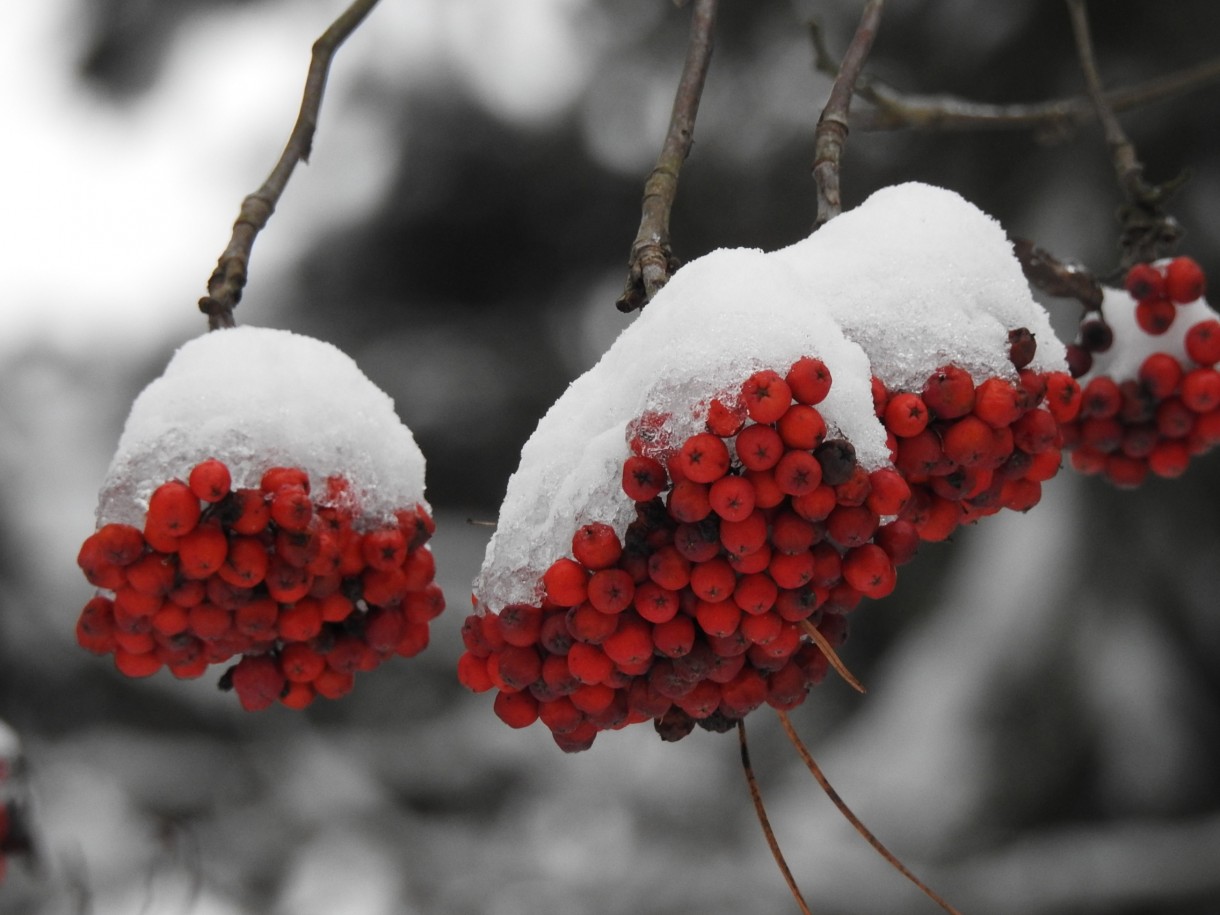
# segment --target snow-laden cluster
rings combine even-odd
[[[556,557],[567,554],[575,528],[592,520],[610,523],[621,536],[636,511],[619,486],[630,422],[651,412],[666,417],[664,430],[677,444],[702,429],[710,399],[737,387],[757,368],[785,368],[804,355],[823,360],[835,380],[829,396],[818,408],[833,435],[851,441],[860,464],[869,471],[890,463],[885,427],[875,416],[871,390],[874,375],[891,388],[919,388],[939,367],[952,362],[978,378],[994,376],[1015,381],[1017,375],[1009,356],[1008,332],[1021,327],[1033,332],[1038,344],[1033,370],[1062,370],[1065,356],[1044,311],[1033,299],[1004,232],[995,221],[951,191],[911,183],[881,191],[795,246],[773,253],[742,249],[715,251],[684,266],[590,371],[575,381],[540,421],[511,480],[474,591],[493,612],[511,603],[537,601],[542,593],[538,579]]]
[[[1150,334],[1140,327],[1136,319],[1137,301],[1124,289],[1105,287],[1101,312],[1113,333],[1114,344],[1104,351],[1092,354],[1090,370],[1079,377],[1082,387],[1097,376],[1107,376],[1119,382],[1138,377],[1140,368],[1148,357],[1157,353],[1168,354],[1184,364],[1189,363],[1185,340],[1190,329],[1200,322],[1214,319],[1218,316],[1203,296],[1190,303],[1176,306],[1176,318],[1167,330],[1158,335]]]
[[[233,477],[233,488],[256,487],[269,466],[293,466],[308,471],[313,491],[324,491],[327,477],[342,474],[352,486],[366,521],[385,520],[401,507],[424,505],[424,459],[409,429],[397,417],[392,399],[375,386],[348,356],[329,343],[287,331],[247,326],[212,332],[187,342],[177,351],[162,375],[147,386],[134,402],[99,496],[98,525],[115,522],[141,526],[151,492],[167,480],[185,477],[191,468],[208,457],[222,457]]]

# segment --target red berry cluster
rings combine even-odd
[[[1153,352],[1141,361],[1134,377],[1120,378],[1101,372],[1085,379],[1080,411],[1075,421],[1065,424],[1063,432],[1073,467],[1084,474],[1100,474],[1119,487],[1138,487],[1150,472],[1160,477],[1177,477],[1185,471],[1191,457],[1208,451],[1220,441],[1220,322],[1216,318],[1205,318],[1188,327],[1179,352]],[[1180,307],[1198,301],[1205,289],[1204,276],[1196,261],[1181,256],[1160,265],[1138,264],[1129,271],[1124,286],[1136,301],[1135,318],[1139,329],[1149,336],[1163,335],[1173,323]],[[1085,375],[1092,366],[1092,353],[1108,353],[1112,347],[1139,345],[1129,340],[1115,340],[1109,325],[1099,316],[1084,319],[1077,347],[1074,362],[1077,375]]]
[[[308,706],[316,696],[338,698],[352,689],[355,672],[371,670],[392,656],[414,656],[429,643],[429,623],[445,608],[442,592],[434,582],[434,559],[426,544],[435,527],[423,506],[399,511],[391,524],[368,524],[346,479],[329,477],[324,493],[311,497],[309,475],[299,468],[275,467],[264,472],[258,488],[232,488],[229,468],[211,457],[195,466],[186,481],[175,479],[160,485],[151,495],[142,530],[128,524],[106,523],[84,542],[77,560],[90,583],[103,590],[84,606],[76,628],[78,643],[97,654],[113,654],[117,669],[131,677],[150,676],[165,666],[176,678],[200,677],[209,666],[241,657],[221,678],[221,688],[233,688],[245,710],[259,710],[278,701],[294,709]]]
[[[564,751],[586,750],[599,732],[652,718],[663,739],[679,740],[696,726],[724,731],[759,705],[793,709],[825,674],[829,663],[816,641],[838,646],[847,637],[847,616],[864,597],[883,598],[895,588],[897,567],[912,558],[920,540],[942,540],[958,525],[1007,507],[1025,510],[1039,499],[1041,482],[1059,469],[1058,425],[1078,404],[1079,389],[1068,375],[1022,372],[1020,384],[990,378],[976,387],[969,373],[950,365],[931,375],[922,393],[890,392],[874,381],[875,411],[889,429],[894,464],[869,471],[857,461],[852,443],[834,436],[818,406],[831,390],[831,375],[822,361],[804,356],[783,375],[769,369],[753,373],[736,392],[711,401],[704,430],[677,444],[668,441],[665,415],[645,414],[627,427],[631,454],[622,464],[622,489],[635,504],[636,516],[621,540],[608,523],[586,523],[573,536],[571,556],[556,559],[542,576],[543,600],[468,616],[458,677],[472,691],[498,690],[494,711],[509,725],[521,728],[541,719]]]

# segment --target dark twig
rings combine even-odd
[[[849,129],[850,106],[856,84],[873,43],[880,20],[884,0],[867,0],[855,34],[843,58],[827,102],[819,119],[814,138],[815,153],[812,170],[817,192],[817,213],[815,228],[842,212],[839,182],[840,164]]]
[[[1027,239],[1018,238],[1013,240],[1014,252],[1028,281],[1034,286],[1051,296],[1076,299],[1088,310],[1100,310],[1103,298],[1102,284],[1097,277],[1081,265],[1059,260]]]
[[[744,719],[738,719],[738,728],[741,762],[753,804],[767,843],[789,889],[803,915],[812,915],[787,864],[765,811],[760,792],[750,761]]]
[[[796,732],[787,714],[781,710],[776,710],[782,726],[803,761],[824,792],[840,812],[853,826],[857,831],[881,856],[944,910],[952,915],[960,915],[960,913],[918,878],[891,852],[887,849],[853,812],[831,785],[805,745]]]
[[[717,10],[717,0],[695,0],[691,16],[691,28],[687,54],[674,101],[669,128],[657,161],[644,186],[641,223],[631,249],[627,284],[616,304],[619,311],[628,312],[643,308],[667,281],[680,263],[671,249],[669,221],[678,186],[679,174],[692,146],[696,118],[713,49],[713,35]]]
[[[1126,205],[1120,213],[1123,235],[1121,241],[1123,268],[1137,262],[1151,260],[1164,255],[1180,238],[1181,230],[1176,221],[1165,212],[1164,205],[1185,180],[1181,177],[1161,185],[1151,185],[1144,180],[1144,166],[1105,97],[1097,68],[1084,0],[1066,0],[1069,12],[1080,65],[1084,75],[1089,96],[1103,129],[1117,179],[1126,197]]]
[[[298,117],[279,160],[262,186],[243,200],[233,228],[232,236],[207,284],[207,295],[199,300],[199,309],[208,315],[209,330],[234,326],[233,310],[240,300],[247,278],[248,265],[255,238],[268,222],[298,162],[308,162],[331,61],[336,50],[357,28],[379,0],[355,0],[314,43]]]
[[[905,93],[867,74],[860,74],[855,93],[873,105],[872,109],[852,113],[851,124],[852,129],[870,131],[906,129],[952,131],[992,129],[1035,130],[1046,138],[1057,138],[1082,125],[1095,121],[1097,116],[1093,101],[1086,95],[1030,103],[990,104],[951,95],[921,95]],[[1131,87],[1103,92],[1105,102],[1113,112],[1127,111],[1182,95],[1220,81],[1220,57]],[[833,76],[838,73],[839,63],[827,49],[819,23],[812,21],[809,25],[818,70]]]

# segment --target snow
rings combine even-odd
[[[810,237],[776,253],[799,273],[811,298],[824,303],[849,338],[858,342],[868,354],[876,374],[892,389],[919,389],[933,369],[950,362],[968,370],[977,382],[986,377],[1017,377],[1008,357],[1008,331],[1024,326],[1037,340],[1037,355],[1030,367],[1037,371],[1065,370],[1065,349],[1054,333],[1047,312],[1034,301],[1008,237],[998,222],[951,191],[914,182],[880,189],[857,208],[835,218]]]
[[[1187,366],[1194,365],[1185,352],[1185,337],[1190,328],[1200,321],[1217,318],[1216,312],[1211,309],[1204,297],[1188,304],[1176,306],[1177,310],[1175,320],[1164,334],[1153,336],[1141,329],[1135,319],[1136,300],[1123,289],[1105,287],[1101,313],[1113,331],[1114,343],[1108,351],[1094,354],[1090,371],[1078,379],[1082,386],[1095,377],[1104,374],[1118,381],[1137,378],[1140,366],[1148,356],[1158,352],[1170,354]]]
[[[152,491],[166,480],[185,477],[196,463],[211,456],[228,464],[234,487],[257,487],[264,471],[271,466],[297,466],[309,472],[312,491],[324,491],[326,477],[340,473],[351,483],[366,521],[388,518],[396,509],[424,505],[424,459],[409,429],[397,418],[392,399],[370,382],[350,357],[328,343],[282,330],[242,327],[211,332],[187,342],[175,353],[164,373],[144,390],[134,402],[100,493],[98,525],[114,521],[140,525]]]
[[[806,240],[773,254],[750,249],[719,249],[682,267],[588,373],[575,380],[546,414],[523,449],[519,468],[512,478],[474,592],[493,611],[513,602],[535,602],[541,594],[539,577],[554,559],[568,554],[575,528],[594,520],[610,523],[621,535],[634,516],[634,506],[620,490],[621,465],[628,455],[627,422],[650,410],[670,415],[666,429],[675,445],[702,428],[706,403],[716,394],[733,389],[759,367],[783,372],[802,355],[816,356],[826,363],[834,380],[829,396],[819,407],[833,434],[850,439],[863,466],[872,470],[889,462],[884,429],[872,413],[871,376],[875,373],[892,386],[919,388],[933,371],[950,360],[981,377],[1016,377],[1008,355],[1008,331],[1026,326],[1040,341],[1034,369],[1064,369],[1064,352],[1043,309],[1033,300],[1008,240],[998,224],[954,193],[920,184],[907,184],[877,192],[858,208],[835,219]]]

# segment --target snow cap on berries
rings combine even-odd
[[[404,506],[424,505],[424,459],[409,429],[397,418],[392,399],[370,382],[351,359],[331,344],[287,331],[247,326],[211,332],[187,342],[177,351],[162,375],[147,386],[134,402],[100,493],[98,525],[113,522],[140,525],[152,491],[167,479],[184,478],[195,465],[212,456],[222,457],[232,475],[233,487],[257,487],[264,471],[273,466],[299,466],[309,474],[314,491],[324,491],[327,477],[339,474],[351,482],[365,519],[382,520]]]
[[[1052,329],[1047,312],[1034,301],[1009,239],[998,222],[952,191],[914,182],[880,189],[859,206],[834,218],[811,236],[775,254],[799,274],[810,299],[824,303],[849,338],[859,343],[869,355],[874,373],[891,389],[917,390],[935,369],[951,362],[969,371],[977,382],[987,377],[1016,378],[1009,356],[1008,332],[1024,327],[1034,335],[1038,349],[1030,368],[1039,372],[1065,370],[1065,350]]]
[[[1164,353],[1174,357],[1181,363],[1189,365],[1185,341],[1189,331],[1195,324],[1218,317],[1203,296],[1190,303],[1175,305],[1176,317],[1167,330],[1157,335],[1149,334],[1140,327],[1136,318],[1136,300],[1125,290],[1105,286],[1102,311],[1106,322],[1112,330],[1115,344],[1103,352],[1093,352],[1090,370],[1078,379],[1082,386],[1096,376],[1106,375],[1120,382],[1138,377],[1140,367],[1149,356],[1155,353]]]

